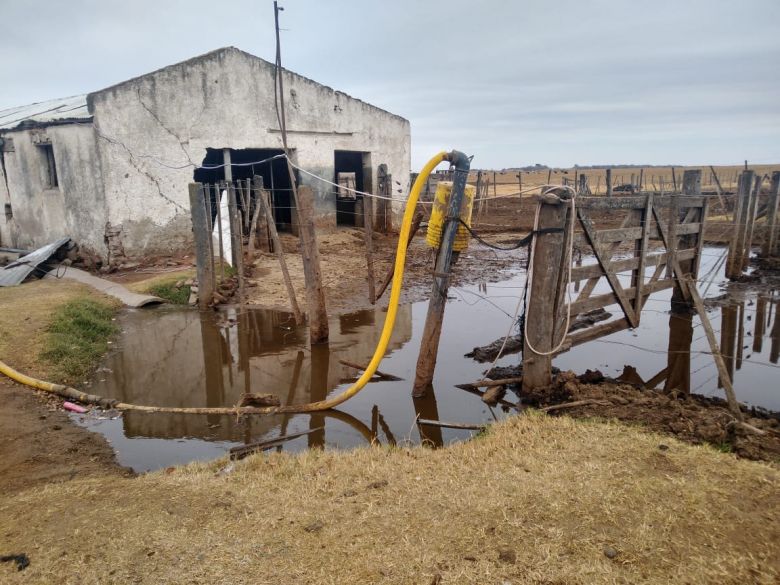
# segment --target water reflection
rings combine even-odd
[[[339,318],[339,326],[332,329],[330,343],[307,347],[307,328],[295,326],[290,315],[273,311],[228,309],[221,312],[203,312],[164,309],[132,312],[122,323],[124,332],[121,350],[111,356],[104,365],[112,374],[94,382],[95,392],[130,403],[166,406],[214,407],[235,406],[244,392],[277,394],[283,404],[307,403],[324,399],[346,379],[354,378],[355,371],[339,363],[338,359],[367,364],[378,339],[377,309],[362,311]],[[224,415],[149,414],[129,412],[124,415],[124,432],[129,437],[181,438],[196,437],[222,441],[248,441],[279,427],[284,434],[289,425],[292,415],[238,418]],[[411,334],[411,306],[399,308],[396,326],[389,348],[390,353],[410,340]],[[306,436],[310,447],[325,444],[324,428]],[[309,416],[309,429],[324,427],[324,414]],[[365,425],[343,417],[350,424],[363,432]]]
[[[277,448],[294,451],[311,447],[341,448],[376,442],[384,444],[424,443],[437,446],[473,435],[468,431],[416,425],[417,418],[472,423],[491,421],[495,414],[477,397],[454,386],[480,378],[487,365],[462,357],[474,347],[487,344],[504,335],[524,284],[522,274],[509,275],[506,281],[453,289],[470,295],[455,295],[446,311],[433,390],[423,398],[412,399],[410,394],[427,302],[400,306],[395,331],[381,369],[404,379],[399,382],[375,381],[335,411],[298,415],[254,416],[150,414],[130,411],[115,421],[83,421],[111,439],[122,463],[141,471],[221,455],[231,446],[311,430],[315,431]],[[276,394],[284,405],[320,400],[343,390],[358,372],[338,360],[367,364],[379,337],[386,314],[378,308],[331,318],[331,342],[310,347],[307,327],[297,327],[289,314],[260,310],[204,312],[163,307],[126,312],[121,319],[123,334],[118,351],[107,358],[90,391],[132,403],[187,407],[236,405],[244,391]],[[647,304],[639,327],[579,346],[555,358],[555,366],[576,371],[597,368],[615,377],[629,364],[636,379],[662,389],[720,395],[717,374],[698,315],[671,312],[671,290],[653,294]],[[722,352],[740,400],[780,411],[780,400],[773,379],[780,352],[780,323],[774,291],[757,294],[746,291],[710,301],[709,317],[720,338]],[[498,366],[516,365],[522,359],[516,354],[499,359]],[[705,248],[702,274],[718,254]],[[618,319],[619,308],[608,308]],[[592,294],[605,292],[599,284]]]

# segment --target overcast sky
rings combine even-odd
[[[410,119],[414,168],[438,150],[456,148],[475,155],[474,167],[497,168],[538,163],[560,166],[611,163],[668,164],[737,164],[746,158],[756,163],[780,163],[780,0],[653,0],[537,0],[480,2],[476,0],[287,0],[282,2],[283,62],[287,68]],[[229,44],[272,61],[274,56],[273,11],[271,0],[171,1],[51,0],[0,0],[0,108],[89,92]]]

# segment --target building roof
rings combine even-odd
[[[11,108],[0,110],[0,131],[35,126],[39,126],[92,120],[92,116],[89,112],[88,99],[92,96],[97,95],[157,73],[206,59],[217,57],[224,53],[233,52],[242,54],[250,58],[263,63],[269,67],[274,67],[273,63],[234,47],[223,47],[189,59],[142,75],[91,93]],[[283,69],[288,73],[298,78],[326,88],[348,98],[365,104],[370,107],[405,121],[408,121],[402,117],[362,101],[291,71]]]
[[[0,110],[0,131],[33,125],[42,125],[80,120],[87,120],[91,119],[87,106],[87,94],[63,98]]]

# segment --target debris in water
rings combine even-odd
[[[239,402],[239,407],[250,406],[264,407],[265,406],[280,406],[281,402],[278,396],[268,393],[243,393]]]

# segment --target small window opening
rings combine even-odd
[[[44,178],[46,187],[49,188],[58,188],[58,179],[56,165],[53,148],[52,144],[42,144],[38,146],[42,151],[44,165],[46,174]]]
[[[12,205],[9,203],[5,203],[4,207],[5,209],[5,217],[7,221],[9,221],[14,218],[13,217]]]

